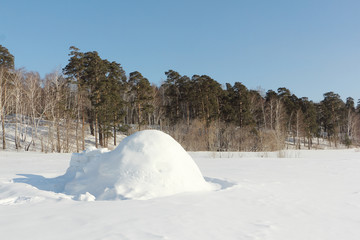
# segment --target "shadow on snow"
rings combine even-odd
[[[227,181],[225,180],[214,178],[204,177],[204,178],[207,182],[215,184],[220,186],[221,187],[217,190],[224,190],[232,187],[236,185],[236,183]]]
[[[66,182],[65,175],[54,178],[46,178],[40,175],[28,174],[18,174],[16,175],[24,177],[22,178],[16,178],[12,180],[16,183],[25,183],[30,185],[40,190],[49,191],[57,193],[63,193]]]
[[[49,191],[57,193],[64,193],[64,189],[66,184],[69,179],[66,176],[66,174],[58,177],[52,178],[46,178],[40,175],[30,174],[16,174],[23,177],[19,178],[15,178],[14,177],[13,182],[18,183],[23,183],[28,184],[40,190]],[[220,179],[207,177],[204,177],[205,180],[210,183],[214,184],[219,185],[219,189],[216,191],[223,190],[233,187],[237,184],[235,183]]]

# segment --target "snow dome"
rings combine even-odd
[[[65,184],[64,193],[75,195],[80,200],[101,200],[124,199],[147,199],[175,194],[184,192],[203,191],[210,190],[214,187],[205,181],[198,167],[190,156],[181,146],[181,145],[170,136],[160,131],[154,130],[144,130],[136,133],[124,139],[115,150],[108,152],[105,150],[89,149],[79,154],[73,154],[69,167],[65,175],[71,180]]]

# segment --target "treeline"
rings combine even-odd
[[[275,91],[271,90],[264,92],[248,89],[240,82],[223,86],[207,75],[184,76],[173,70],[165,72],[166,80],[159,86],[152,85],[140,72],[135,71],[127,75],[120,64],[103,59],[95,52],[82,52],[75,47],[70,47],[69,62],[62,71],[49,74],[42,80],[38,73],[14,70],[14,58],[5,47],[0,45],[0,107],[2,148],[7,149],[6,124],[13,126],[15,148],[29,150],[40,145],[42,151],[71,152],[85,149],[86,134],[90,132],[96,147],[107,147],[110,141],[117,145],[116,135],[120,132],[128,134],[138,130],[152,128],[159,129],[170,134],[188,150],[231,151],[271,151],[283,149],[291,145],[298,149],[306,147],[310,149],[318,144],[314,140],[325,139],[336,147],[341,143],[347,146],[359,144],[360,136],[360,105],[355,106],[354,98],[348,97],[344,103],[339,95],[333,92],[324,93],[324,99],[319,103],[315,103],[305,97],[299,98],[283,87]]]

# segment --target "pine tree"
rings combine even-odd
[[[203,120],[207,125],[213,121],[219,119],[220,115],[220,103],[222,96],[222,90],[221,85],[210,77],[206,75],[198,76],[200,75],[194,75],[191,80],[193,83],[194,89],[195,91],[194,106],[197,118]]]
[[[170,70],[164,73],[167,77],[166,81],[161,85],[165,90],[166,101],[165,105],[167,118],[169,118],[171,124],[174,125],[180,121],[186,122],[188,126],[190,123],[191,115],[192,101],[194,98],[194,93],[193,82],[191,82],[190,78],[186,76],[182,76],[178,73],[172,70]]]
[[[108,140],[109,136],[113,135],[114,139],[114,145],[116,145],[116,133],[123,118],[125,114],[124,107],[125,103],[123,98],[126,86],[126,77],[125,72],[122,68],[121,65],[115,62],[109,62],[106,60],[104,60],[107,70],[105,74],[105,78],[102,84],[101,92],[100,96],[99,119],[102,131],[102,137],[105,141],[104,146],[107,147]]]
[[[79,49],[73,46],[70,47],[70,52],[69,56],[70,56],[69,62],[63,70],[63,72],[67,77],[69,81],[77,86],[77,118],[76,131],[77,151],[79,151],[78,142],[78,125],[81,120],[82,124],[81,133],[82,145],[81,149],[85,151],[85,123],[86,113],[88,112],[87,107],[88,104],[86,104],[88,96],[87,86],[86,85],[83,78],[84,72],[84,54],[81,52],[79,52]]]
[[[356,118],[355,107],[354,99],[351,97],[346,98],[345,109],[344,114],[346,115],[344,116],[345,122],[345,133],[346,131],[345,138],[345,143],[348,147],[351,145],[353,136],[354,134]]]
[[[104,145],[103,140],[102,130],[99,124],[99,114],[101,106],[101,93],[105,79],[105,75],[107,70],[106,65],[104,60],[100,58],[100,57],[96,51],[91,52],[86,52],[84,55],[84,73],[82,76],[82,80],[87,87],[88,95],[89,93],[89,98],[91,103],[91,107],[89,116],[90,124],[93,125],[95,140],[95,144],[97,148],[99,143],[102,147]]]
[[[305,136],[308,140],[308,148],[311,149],[312,145],[312,138],[318,136],[319,131],[319,127],[317,121],[317,115],[316,108],[315,104],[311,101],[308,100],[308,98],[304,97],[300,99],[300,103],[301,109],[303,113],[304,118],[304,128]]]
[[[227,103],[226,104],[228,109],[227,112],[230,113],[227,117],[228,121],[233,123],[240,127],[244,127],[246,126],[253,125],[255,122],[250,110],[250,94],[247,88],[243,84],[239,82],[235,82],[233,87],[227,83],[226,95],[226,99]]]
[[[14,68],[14,56],[10,53],[8,49],[1,45],[0,46],[0,116],[2,128],[2,148],[6,150],[6,140],[5,135],[6,137],[5,122],[5,110],[7,103],[8,98],[8,94],[7,91],[9,82],[8,79],[10,79],[11,74],[11,70],[15,69]]]
[[[264,123],[263,106],[265,101],[258,90],[250,90],[249,93],[249,98],[250,104],[249,104],[251,116],[252,116],[256,125],[258,129],[260,129],[264,128]]]
[[[129,79],[129,83],[131,87],[131,92],[133,96],[132,103],[136,112],[137,116],[137,122],[139,129],[140,130],[141,130],[141,126],[145,124],[146,122],[147,117],[153,110],[153,106],[151,105],[151,101],[153,98],[153,94],[152,92],[153,90],[147,78],[143,77],[141,73],[137,71],[130,73]]]
[[[7,48],[1,45],[0,46],[0,67],[3,67],[9,69],[14,69],[14,57],[9,51]]]
[[[170,71],[165,72],[165,74],[167,78],[165,82],[164,82],[162,86],[163,86],[165,90],[166,102],[166,114],[169,119],[171,124],[175,124],[181,119],[180,108],[181,96],[179,82],[181,75],[177,72],[172,70],[168,70]]]
[[[266,125],[271,129],[269,130],[274,130],[275,128],[275,122],[276,106],[278,103],[279,98],[278,97],[277,93],[272,90],[268,90],[265,97],[266,102],[265,107],[266,105]]]
[[[321,110],[322,112],[321,119],[324,129],[328,136],[330,140],[333,139],[335,144],[335,147],[337,147],[337,143],[339,132],[340,134],[341,113],[342,107],[343,109],[344,104],[339,95],[333,92],[328,92],[324,94],[324,100],[321,101]]]
[[[296,141],[300,141],[299,136],[300,138],[300,132],[303,119],[302,114],[301,108],[300,104],[301,100],[297,98],[297,96],[291,93],[289,89],[282,87],[283,88],[278,88],[278,95],[285,108],[285,118],[284,118],[287,130],[288,133],[293,135],[294,143],[295,146],[296,144],[299,148],[300,146],[299,142],[297,145]]]

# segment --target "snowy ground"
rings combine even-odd
[[[345,150],[303,151],[286,151],[279,153],[191,153],[207,181],[220,184],[222,189],[217,191],[188,193],[184,193],[171,196],[144,200],[97,201],[91,202],[72,200],[71,196],[49,191],[49,184],[57,184],[50,179],[64,174],[69,165],[71,154],[55,154],[0,152],[0,239],[127,239],[172,239],[185,240],[234,239],[249,240],[253,239],[294,240],[353,240],[360,240],[360,150]]]

